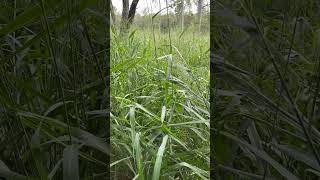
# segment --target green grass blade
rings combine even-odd
[[[157,156],[156,159],[154,166],[152,178],[152,180],[159,180],[160,176],[161,167],[162,163],[163,156],[166,146],[168,138],[168,135],[165,135],[163,138],[162,142],[158,150]]]
[[[31,22],[35,19],[41,17],[41,10],[40,6],[36,5],[26,10],[13,21],[12,21],[8,24],[2,28],[0,30],[0,37],[10,33],[22,27]],[[62,1],[60,0],[48,0],[46,3],[47,6],[51,9],[57,6]]]
[[[24,176],[17,173],[13,172],[8,168],[4,162],[0,160],[0,177],[3,177],[9,180],[27,180],[27,177]]]
[[[78,159],[79,154],[78,149],[76,145],[69,145],[64,149],[63,154],[63,180],[79,180],[79,157]]]
[[[31,139],[31,146],[32,156],[34,160],[38,174],[38,175],[41,179],[46,180],[48,179],[48,171],[45,165],[45,161],[44,156],[45,158],[43,151],[41,150],[40,143],[40,127],[39,127],[34,134]]]
[[[138,179],[140,180],[144,180],[143,163],[142,165],[143,160],[141,147],[140,144],[140,133],[136,133],[135,136],[134,142],[133,143],[135,144],[133,144],[135,155],[135,160],[137,165],[138,173]]]

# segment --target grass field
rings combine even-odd
[[[209,33],[201,33],[195,32],[191,29],[182,33],[178,30],[173,30],[169,33],[154,32],[150,30],[140,30],[132,28],[127,38],[118,35],[115,30],[112,31],[111,44],[111,118],[112,122],[111,126],[112,160],[111,169],[112,179],[167,179],[209,179],[209,90]]]

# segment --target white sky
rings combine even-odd
[[[137,10],[136,12],[141,15],[142,15],[144,10],[147,9],[151,12],[154,13],[155,13],[159,11],[159,0],[140,0],[137,6]],[[117,13],[121,14],[122,10],[122,0],[112,0],[113,7],[114,6],[115,6],[117,10]],[[191,11],[195,13],[197,8],[195,4],[193,2],[192,4]],[[166,5],[166,0],[160,0],[161,6],[161,8],[164,8]],[[208,3],[210,1],[208,0],[204,0],[204,5]],[[172,1],[170,0],[168,0],[168,4],[170,5]],[[166,13],[166,10],[161,11],[164,13]],[[132,0],[129,0],[131,6],[131,4]],[[151,2],[154,1],[156,2]],[[152,7],[152,12],[151,10]],[[208,8],[207,6],[206,8]]]

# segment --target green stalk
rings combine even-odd
[[[50,53],[53,59],[54,66],[58,76],[59,86],[60,91],[61,93],[64,106],[65,116],[67,120],[68,127],[68,131],[69,139],[70,144],[72,144],[72,141],[70,129],[70,120],[69,122],[67,107],[65,101],[65,97],[63,89],[62,81],[60,72],[58,67],[56,58],[53,47],[53,43],[51,37],[51,32],[49,27],[48,20],[46,13],[45,7],[43,1],[44,0],[40,0],[41,6],[41,8],[43,15],[45,23],[45,26],[48,38],[48,42]]]

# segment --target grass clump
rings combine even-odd
[[[171,30],[171,42],[168,33],[154,32],[148,29],[140,30],[133,28],[127,37],[121,37],[113,30],[111,44],[112,48],[111,61],[111,114],[112,124],[111,137],[113,157],[111,170],[113,178],[125,178],[150,179],[174,179],[178,178],[191,179],[209,179],[209,96],[208,90],[209,80],[209,33],[199,34],[190,29],[183,34],[178,30]]]

